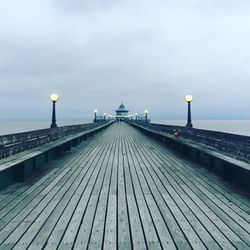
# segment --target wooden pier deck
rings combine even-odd
[[[199,167],[174,155],[160,144],[144,135],[140,132],[126,124],[120,123],[111,126],[91,139],[80,145],[64,158],[54,162],[52,168],[41,176],[21,184],[15,184],[0,192],[0,249],[102,249],[213,249],[250,249],[250,200],[236,192],[218,178]]]

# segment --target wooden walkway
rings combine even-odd
[[[92,249],[208,249],[250,249],[250,200],[235,192],[216,177],[205,170],[175,156],[157,142],[145,136],[135,129],[126,124],[121,123],[113,125],[93,138],[79,146],[64,158],[53,163],[52,169],[38,178],[22,184],[16,184],[0,192],[0,249]]]

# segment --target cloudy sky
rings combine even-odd
[[[194,119],[250,119],[250,0],[244,0],[125,0],[35,0],[1,0],[0,5],[0,115],[1,119],[16,118],[45,118],[50,117],[51,104],[48,98],[51,93],[57,93],[61,96],[57,108],[59,118],[89,118],[96,107],[99,112],[112,112],[122,102],[133,112],[141,113],[147,108],[154,119],[186,119],[186,110],[185,95],[191,93],[194,97],[192,108]]]

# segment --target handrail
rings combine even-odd
[[[197,142],[210,146],[220,151],[230,154],[236,158],[250,160],[250,136],[246,136],[217,131],[208,130],[192,128],[180,126],[168,125],[142,122],[138,121],[130,121],[131,123],[138,124],[144,127],[168,133],[173,135],[178,132],[177,136]]]
[[[0,136],[0,159],[4,158],[9,156],[23,151],[27,149],[33,148],[49,142],[54,141],[67,136],[85,131],[91,129],[99,127],[110,122],[111,121],[101,121],[103,122],[92,123],[73,125],[64,126],[55,128],[43,129],[31,131]]]

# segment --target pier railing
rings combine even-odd
[[[147,128],[163,132],[174,135],[197,142],[210,146],[218,150],[229,154],[239,159],[243,159],[250,160],[250,136],[246,136],[228,133],[223,132],[206,130],[200,129],[190,128],[179,126],[167,125],[141,122],[137,121],[133,121],[133,123],[136,123]]]
[[[49,129],[42,129],[33,131],[4,135],[0,136],[0,159],[23,151],[28,149],[37,147],[43,144],[63,138],[69,135],[71,135],[86,131],[91,129],[96,128],[105,124],[109,121],[103,121],[101,122],[76,125],[72,125]]]

